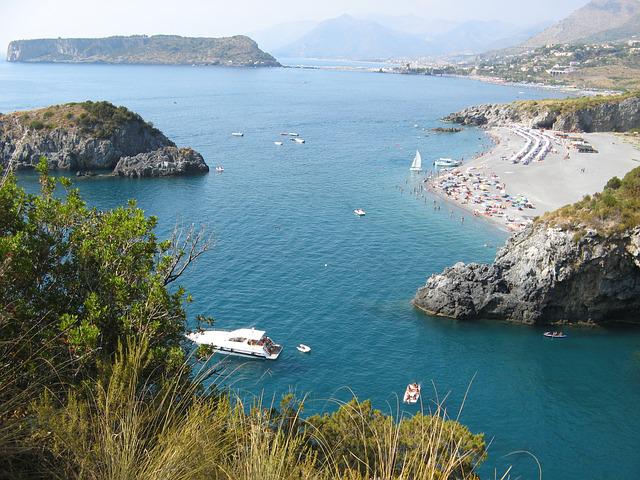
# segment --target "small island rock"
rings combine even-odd
[[[134,156],[124,157],[120,159],[113,172],[114,175],[126,177],[156,177],[197,174],[209,172],[209,168],[201,155],[197,152],[189,148],[179,148],[171,146],[149,152],[141,153]]]

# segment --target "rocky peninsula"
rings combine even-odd
[[[637,194],[640,184],[640,168],[635,168],[621,180],[616,177],[609,182],[602,193],[586,197],[581,201],[544,215],[522,232],[512,236],[498,253],[493,264],[457,264],[441,273],[431,276],[424,287],[419,289],[413,301],[416,307],[430,314],[463,320],[484,319],[496,319],[528,324],[593,323],[597,324],[618,322],[640,324],[640,318],[637,313],[640,308],[640,200]]]
[[[526,125],[531,128],[541,128],[569,132],[626,132],[640,127],[640,94],[635,93],[616,95],[572,98],[560,100],[520,101],[507,104],[492,104],[473,106],[448,116],[444,120],[463,125],[486,126],[510,125],[516,123]]]
[[[244,67],[279,67],[277,60],[269,54],[261,50],[251,38],[242,35],[220,38],[198,38],[169,35],[158,35],[152,36],[136,35],[134,36],[118,36],[103,38],[87,38],[18,40],[10,42],[7,52],[7,61],[16,62],[91,63],[126,64],[167,64],[212,65]]]
[[[179,148],[161,132],[139,116],[124,107],[117,107],[107,102],[86,102],[51,106],[41,109],[0,115],[0,168],[31,169],[37,165],[41,156],[46,157],[50,168],[73,171],[83,174],[95,170],[107,170],[119,176],[138,177],[182,175],[208,172],[209,168],[200,154],[188,148]]]

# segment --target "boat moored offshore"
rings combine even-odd
[[[422,171],[422,158],[420,153],[417,149],[414,159],[410,168],[410,171],[413,172],[418,173]]]
[[[230,331],[220,330],[206,330],[194,332],[186,335],[187,338],[197,344],[208,345],[218,352],[224,354],[254,358],[259,358],[271,360],[276,360],[282,351],[284,346],[275,343],[267,336],[265,331],[257,330],[253,328],[242,328]]]
[[[305,140],[301,138],[292,138],[290,139],[296,143],[300,144],[304,144],[305,142]]]
[[[234,132],[233,131],[232,136],[237,137],[243,137],[244,135],[244,133],[242,132]]]
[[[441,159],[435,161],[434,164],[437,167],[442,167],[446,168],[457,167],[461,165],[462,161],[445,158],[439,158]]]

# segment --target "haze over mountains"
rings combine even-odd
[[[281,58],[288,57],[369,60],[382,60],[391,58],[438,57],[460,54],[475,54],[514,47],[528,48],[560,43],[583,43],[624,40],[640,34],[640,0],[593,0],[564,19],[554,24],[515,25],[499,21],[467,21],[462,23],[410,15],[394,16],[375,14],[358,17],[344,15],[319,22],[298,22],[283,24],[251,34],[263,48]]]
[[[410,15],[398,16],[371,15],[363,18],[344,15],[312,25],[300,22],[279,25],[270,29],[251,33],[261,47],[280,57],[339,58],[365,60],[376,60],[399,57],[436,56],[457,53],[479,53],[490,49],[516,45],[542,30],[546,25],[521,27],[498,21],[471,21],[460,23],[435,19],[426,19]]]

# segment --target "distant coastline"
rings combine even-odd
[[[232,67],[280,67],[280,63],[271,55],[261,50],[251,38],[241,35],[219,38],[185,37],[173,35],[135,35],[100,38],[72,38],[16,40],[8,44],[6,60],[10,62],[41,63],[79,63],[189,65],[214,65]]]

